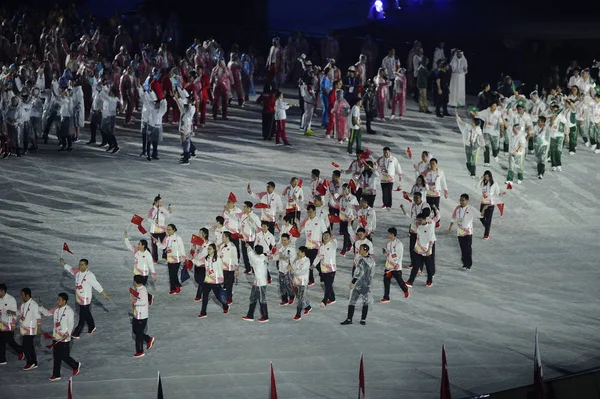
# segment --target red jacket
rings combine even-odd
[[[328,96],[328,108],[330,112],[332,110],[336,100],[336,89],[334,88],[332,88],[329,93]]]
[[[201,100],[204,101],[208,101],[210,97],[209,93],[210,87],[210,80],[209,76],[205,73],[203,73],[200,78],[201,90]]]
[[[274,114],[275,112],[275,96],[272,92],[267,94],[263,93],[256,100],[257,104],[262,104],[263,106],[263,113],[266,114]]]
[[[150,83],[150,87],[157,97],[160,100],[164,99],[164,94],[160,81],[156,79],[152,79]]]
[[[167,75],[162,78],[161,83],[163,92],[166,97],[172,97],[173,86],[170,77]]]

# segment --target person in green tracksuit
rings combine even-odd
[[[574,98],[570,97],[565,100],[565,111],[568,124],[567,125],[569,129],[568,135],[569,137],[568,144],[569,142],[569,154],[573,156],[576,152],[577,141],[578,131],[578,126],[576,104],[577,94]],[[577,89],[576,85],[573,89]]]
[[[362,104],[362,100],[359,98],[357,98],[351,110],[350,119],[351,122],[350,135],[348,142],[348,154],[352,154],[354,142],[356,142],[356,151],[357,155],[360,152],[362,143],[362,128],[360,125],[360,111]]]
[[[479,148],[483,148],[484,153],[486,151],[485,142],[480,126],[483,122],[479,119],[473,116],[471,123],[464,122],[458,115],[456,110],[456,120],[463,139],[463,143],[465,147],[466,163],[467,168],[472,178],[475,178],[476,174],[476,166]],[[471,111],[476,112],[476,107],[472,107],[468,110]]]
[[[546,125],[546,117],[542,115],[543,116],[539,116],[537,123],[533,130],[534,150],[535,156],[537,161],[537,165],[538,179],[542,179],[545,172],[545,162],[546,164],[548,150],[550,138],[549,136],[550,132]]]
[[[521,185],[523,178],[523,169],[524,157],[527,145],[526,135],[522,133],[520,125],[514,124],[512,127],[512,131],[510,137],[507,137],[509,144],[509,163],[506,183],[513,181],[515,169],[517,173],[517,183]],[[508,132],[504,134],[508,134]]]
[[[565,135],[568,122],[564,114],[560,109],[558,104],[553,103],[551,107],[553,114],[550,120],[550,154],[552,170],[562,172],[562,153],[563,143],[569,139],[568,135]]]

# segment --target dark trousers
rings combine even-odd
[[[485,212],[484,211],[484,215],[480,220],[483,225],[484,229],[484,236],[489,236],[492,222],[492,219],[495,207],[494,205],[489,205]],[[485,205],[481,203],[480,210],[481,211],[482,211]]]
[[[100,111],[94,112],[93,110],[91,117],[90,127],[91,135],[90,141],[95,143],[96,141],[96,134],[100,127],[102,119],[102,112]],[[103,143],[105,142],[105,138],[103,136]]]
[[[157,244],[153,241],[152,242],[151,247],[153,260],[155,263],[159,261]],[[166,233],[154,233],[150,235],[157,240],[157,241],[162,242],[166,236]]]
[[[74,360],[70,355],[70,342],[60,342],[54,341],[53,354],[53,376],[57,377],[61,377],[61,363],[64,361],[71,369],[75,370],[79,367],[79,363]]]
[[[333,285],[335,277],[336,272],[329,273],[320,273],[324,284],[325,291],[324,289],[324,296],[322,301],[325,305],[329,301],[335,301],[335,294],[333,289]]]
[[[343,234],[343,247],[341,251],[346,252],[352,247],[352,243],[348,227],[349,225],[348,221],[341,221],[340,224],[340,233]]]
[[[414,247],[416,243],[417,238],[417,234],[415,233],[410,232],[409,235],[409,252],[410,256],[411,264],[414,268],[416,261],[415,259],[417,255],[418,256],[414,250]]]
[[[222,302],[219,293],[220,288],[221,288],[219,284],[212,284],[204,283],[202,293],[202,303],[201,314],[206,315],[206,311],[211,290],[217,299],[222,305],[224,310],[229,309],[229,306],[224,302]]]
[[[169,276],[170,290],[173,291],[177,289],[179,287],[181,287],[181,283],[179,281],[179,277],[178,275],[180,267],[180,263],[168,263],[168,270]]]
[[[263,113],[262,116],[262,131],[263,139],[266,140],[271,140],[275,133],[275,124],[274,113]]]
[[[392,195],[393,183],[381,183],[382,193],[382,199],[383,205],[389,208],[393,207],[392,206]]]
[[[437,93],[437,88],[434,87],[434,91],[433,95],[436,112],[437,115],[444,114],[448,114],[447,106],[448,102],[448,96],[444,91],[441,95]]]
[[[241,242],[241,247],[242,255],[246,272],[250,272],[252,269],[249,261],[248,254],[246,246],[246,243],[248,244],[250,248],[254,249],[254,242],[245,242]]]
[[[75,336],[80,336],[81,333],[85,324],[88,326],[88,331],[92,331],[95,327],[95,323],[93,317],[91,313],[91,305],[79,305],[79,322],[71,334]]]
[[[146,153],[149,158],[150,156],[157,159],[158,155],[158,150],[157,152],[158,144],[158,140],[152,140],[152,141],[147,138],[146,141]]]
[[[23,348],[14,340],[14,331],[0,331],[0,363],[6,361],[6,346],[7,344],[15,350],[19,354],[23,352]]]
[[[237,252],[238,260],[237,258],[239,264],[241,254],[240,245],[240,239],[231,239],[231,242],[235,245]]]
[[[348,313],[347,318],[348,320],[352,320],[354,315],[355,307],[354,305],[349,305],[348,308]],[[361,320],[366,320],[366,319],[368,312],[368,305],[363,305],[362,309]]]
[[[384,277],[383,281],[384,285],[384,294],[383,298],[389,300],[390,289],[392,278],[396,280],[400,287],[403,292],[407,292],[408,288],[405,283],[402,277],[402,270],[398,270],[394,271],[384,271]]]
[[[370,207],[373,207],[375,201],[376,195],[371,195],[361,194],[361,199],[365,199]],[[390,203],[391,205],[391,202]]]
[[[25,356],[27,365],[37,364],[37,358],[34,345],[34,341],[35,335],[26,335],[22,337],[22,349]]]
[[[461,251],[461,258],[463,263],[463,267],[470,269],[472,266],[472,235],[467,235],[463,236],[458,236],[458,240]]]
[[[413,283],[416,277],[419,270],[425,266],[427,273],[427,281],[428,283],[432,282],[435,271],[435,258],[432,252],[431,256],[416,255],[416,263],[411,270],[411,274],[408,281],[411,285]]]
[[[196,266],[195,268],[194,266],[194,278],[196,282],[198,285],[196,296],[195,298],[198,299],[202,297],[202,291],[205,278],[206,271],[205,267],[200,267]]]
[[[144,343],[149,342],[150,338],[145,332],[147,325],[148,319],[138,319],[132,318],[132,330],[135,336],[136,353],[144,353]]]
[[[309,258],[311,267],[318,254],[318,249],[308,249],[306,256]],[[314,278],[312,266],[309,272],[309,283],[314,283]]]
[[[235,271],[231,271],[223,270],[224,278],[224,282],[225,288],[227,292],[227,300],[228,302],[232,302],[232,292],[233,286],[235,279]]]
[[[426,196],[426,202],[430,205],[432,213],[434,212],[434,205],[439,211],[440,201],[440,197],[434,197]],[[441,222],[441,218],[439,214],[438,215],[438,221],[436,224],[440,223]]]
[[[275,233],[275,222],[268,222],[268,231],[272,234],[274,235]]]
[[[367,133],[372,133],[373,131],[371,127],[371,124],[374,118],[374,112],[366,112],[366,127]]]
[[[44,129],[43,136],[43,137],[46,143],[47,142],[48,136],[51,128],[54,123],[60,120],[60,118],[57,111],[51,111],[48,116]]]

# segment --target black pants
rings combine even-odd
[[[238,263],[239,264],[241,254],[240,247],[240,240],[238,239],[231,239],[231,241],[235,246],[237,251]]]
[[[49,113],[44,130],[43,135],[45,142],[47,141],[49,133],[51,128],[54,123],[60,120],[60,118],[57,111],[54,110]]]
[[[262,116],[262,132],[263,138],[264,140],[268,140],[272,139],[275,133],[275,124],[274,113],[263,113]]]
[[[372,208],[374,205],[375,200],[376,196],[375,195],[371,195],[361,194],[361,199],[365,199],[370,207]],[[390,203],[391,205],[391,202]]]
[[[7,344],[15,350],[19,354],[23,352],[23,348],[14,340],[14,331],[0,331],[0,363],[5,362],[6,360],[6,346]]]
[[[324,285],[325,288],[324,295],[322,302],[326,305],[328,301],[335,301],[335,294],[333,289],[333,285],[335,277],[336,272],[331,272],[329,273],[321,273],[322,278]]]
[[[53,376],[57,377],[61,377],[61,363],[64,361],[71,369],[75,370],[79,367],[79,363],[74,360],[70,355],[70,342],[61,342],[53,341],[55,345],[54,344],[53,351]]]
[[[393,183],[381,183],[382,193],[382,199],[383,205],[389,208],[393,207],[392,206],[392,195]]]
[[[426,196],[426,202],[430,205],[432,213],[432,215],[434,211],[433,207],[435,206],[439,211],[440,201],[440,197],[436,197]],[[438,216],[438,222],[441,222],[441,218],[440,215],[436,215]]]
[[[232,292],[233,286],[235,279],[235,271],[231,271],[223,270],[224,278],[224,282],[225,288],[227,292],[227,300],[228,302],[232,302]]]
[[[246,247],[246,243],[248,244],[250,248],[254,249],[254,242],[241,242],[241,250],[244,263],[245,269],[246,272],[250,272],[252,269],[249,261],[247,249]]]
[[[60,139],[60,144],[61,148],[65,149],[66,148],[72,148],[72,137],[70,136],[64,137],[66,136],[62,136]]]
[[[447,106],[448,102],[448,95],[443,92],[440,96],[438,93],[436,88],[434,88],[433,99],[434,97],[434,102],[436,109],[436,114],[439,115],[443,113],[444,114],[448,114]]]
[[[151,247],[153,260],[155,263],[159,261],[157,244],[152,241]],[[152,233],[151,236],[157,240],[157,241],[162,242],[166,236],[166,233]]]
[[[372,112],[366,112],[366,125],[367,133],[372,133],[373,131],[371,127],[371,124],[374,118],[375,112],[371,111]]]
[[[175,290],[179,287],[181,287],[181,283],[179,281],[179,275],[180,263],[168,263],[168,268],[170,287],[171,292]]]
[[[132,318],[132,330],[135,336],[136,353],[144,353],[144,343],[149,342],[151,337],[146,334],[145,332],[147,325],[148,319],[138,319]]]
[[[200,314],[205,315],[207,314],[206,310],[211,290],[217,299],[222,305],[224,310],[228,310],[229,306],[224,302],[222,302],[219,293],[221,286],[218,284],[212,284],[204,283],[202,293],[202,306]]]
[[[195,268],[194,266],[194,278],[196,282],[198,285],[196,296],[195,298],[198,299],[202,297],[202,290],[205,278],[206,271],[205,267],[200,267],[196,266]]]
[[[349,225],[348,221],[341,221],[340,224],[340,233],[343,234],[343,247],[341,251],[346,252],[352,247],[352,243],[349,231]]]
[[[98,111],[96,112],[92,111],[90,127],[91,135],[90,141],[94,143],[96,142],[96,136],[97,132],[100,128],[102,119],[102,112]],[[106,142],[104,136],[102,138],[102,142],[104,143]]]
[[[318,254],[318,249],[308,249],[306,256],[308,257],[310,261],[310,262],[311,267]],[[309,283],[314,283],[314,278],[313,269],[311,268],[309,272]]]
[[[461,251],[461,258],[463,263],[463,267],[470,269],[472,266],[472,235],[467,235],[463,236],[458,236],[458,240]]]
[[[355,307],[354,305],[349,305],[348,308],[348,313],[347,318],[348,320],[352,320],[354,315]],[[366,320],[366,319],[368,312],[368,305],[363,305],[362,309],[361,320]]]
[[[158,145],[158,141],[156,140],[153,141],[147,140],[146,147],[146,151],[147,157],[157,158],[158,156],[158,150],[157,152]]]
[[[37,358],[34,345],[34,341],[35,335],[26,335],[22,337],[22,349],[25,356],[27,365],[37,364]]]
[[[93,317],[91,313],[91,305],[79,305],[79,321],[72,333],[73,336],[80,336],[82,331],[85,324],[87,324],[88,328],[88,332],[92,331],[95,327],[95,323]]]
[[[410,232],[409,235],[409,252],[410,256],[411,264],[414,268],[414,266],[416,262],[415,258],[418,256],[414,250],[417,238],[417,234],[415,233]]]
[[[492,222],[492,219],[494,211],[495,206],[490,204],[484,213],[484,215],[480,220],[483,225],[485,231],[484,232],[484,237],[485,237],[489,236]],[[485,205],[481,203],[480,210],[481,211],[482,211]]]
[[[431,256],[416,255],[416,263],[411,271],[411,274],[408,281],[411,285],[413,283],[416,277],[419,270],[425,266],[427,273],[427,282],[430,283],[432,282],[435,271],[435,258],[432,252]]]
[[[405,283],[402,277],[402,273],[401,269],[396,271],[384,271],[384,277],[383,281],[384,285],[384,294],[383,298],[388,300],[390,299],[389,295],[392,278],[396,280],[403,292],[407,292],[408,288]]]

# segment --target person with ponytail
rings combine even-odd
[[[153,238],[152,245],[152,255],[154,263],[158,263],[159,260],[156,241],[162,242],[165,238],[166,234],[166,220],[172,212],[170,205],[168,206],[167,211],[164,211],[162,199],[159,193],[154,199],[152,208],[148,211],[148,220],[150,223],[150,234]],[[164,253],[161,258],[167,258]]]
[[[186,256],[186,252],[184,248],[183,241],[176,233],[178,228],[173,224],[169,224],[166,229],[167,234],[163,241],[159,242],[154,239],[159,249],[165,249],[168,267],[170,287],[170,295],[180,294],[181,290],[181,285],[178,274],[182,262],[185,261]]]
[[[505,194],[505,192],[501,192],[497,183],[495,183],[491,171],[486,170],[480,180],[479,184],[478,184],[482,191],[482,199],[480,209],[483,215],[480,220],[484,227],[484,240],[488,240],[490,232],[493,213],[496,203],[499,202],[499,197]]]
[[[143,239],[139,241],[136,247],[133,247],[129,239],[128,232],[125,230],[124,236],[125,244],[128,249],[134,253],[134,270],[133,268],[134,277],[138,275],[142,277],[142,284],[146,286],[150,273],[154,282],[157,280],[157,274],[155,270],[151,254],[148,248],[148,241]],[[148,293],[148,302],[151,306],[153,302],[153,296]]]

